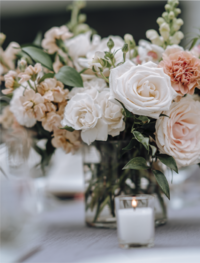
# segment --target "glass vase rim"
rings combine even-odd
[[[131,201],[133,198],[137,200],[154,200],[155,198],[154,196],[146,194],[139,194],[137,195],[121,195],[114,198],[116,198],[120,200],[124,200]]]

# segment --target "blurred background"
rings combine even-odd
[[[96,0],[92,1],[87,1],[87,6],[83,11],[87,16],[87,23],[95,29],[100,36],[105,37],[111,35],[120,35],[122,38],[127,32],[133,35],[136,41],[140,39],[145,39],[145,32],[149,29],[159,29],[156,20],[161,15],[164,10],[164,5],[166,1],[141,1],[134,0],[130,1],[116,1],[112,0],[108,1]],[[4,43],[4,48],[12,41],[18,42],[20,44],[30,43],[34,40],[33,37],[40,31],[44,34],[49,29],[54,26],[61,26],[70,20],[70,12],[66,10],[66,6],[72,2],[70,1],[39,1],[35,0],[15,1],[5,0],[7,1],[1,1],[1,32],[7,35],[6,41]],[[191,38],[195,36],[198,32],[197,28],[200,23],[200,17],[198,14],[200,7],[200,1],[193,1],[180,1],[180,7],[182,11],[180,16],[185,22],[182,30],[186,37],[182,44],[185,47]]]

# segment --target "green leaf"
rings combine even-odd
[[[171,118],[169,116],[164,114],[160,114],[159,117],[166,117]]]
[[[39,31],[36,36],[33,42],[34,45],[41,46],[42,37],[42,33],[43,32]]]
[[[198,163],[199,168],[200,167],[200,163]]]
[[[71,87],[83,87],[83,83],[82,79],[80,75],[75,69],[68,66],[63,66],[58,72],[55,76],[57,80],[61,81],[62,83]]]
[[[178,173],[178,169],[175,161],[173,157],[166,154],[158,154],[157,157],[160,161],[168,167],[175,171],[177,173]]]
[[[142,143],[144,147],[148,150],[149,150],[149,138],[148,137],[144,137],[141,133],[137,131],[134,131],[132,132],[138,142]]]
[[[122,149],[123,151],[127,151],[132,149],[134,146],[134,139],[131,139],[131,140],[127,146]]]
[[[56,74],[52,73],[46,73],[48,74],[44,74],[41,79],[40,79],[38,83],[40,83],[46,79],[47,78],[54,78],[54,75]]]
[[[155,146],[151,145],[149,145],[152,151],[152,156],[154,156],[156,154],[157,150],[157,148]]]
[[[53,67],[51,57],[41,49],[33,46],[28,46],[23,48],[22,47],[22,51],[29,55],[35,62],[41,63],[42,66],[52,71],[53,71]]]
[[[123,109],[125,114],[124,113],[125,117],[128,117],[133,118],[134,116],[131,112],[127,110],[123,104],[123,102],[122,104],[119,100],[115,99],[117,101],[122,105]]]
[[[164,193],[167,197],[169,200],[170,198],[170,194],[169,185],[167,180],[165,176],[161,171],[157,170],[152,170],[154,174],[158,184]]]
[[[65,126],[62,128],[59,129],[64,129],[68,131],[73,132],[75,130],[71,127],[66,125],[67,126]]]
[[[142,121],[144,123],[149,123],[150,121],[150,119],[148,117],[144,116],[140,116],[136,119]]]
[[[190,50],[194,47],[197,42],[199,38],[200,37],[197,37],[193,39],[192,42],[192,43],[189,49]]]
[[[122,170],[127,169],[142,170],[150,168],[146,165],[146,160],[142,157],[136,157],[132,159],[122,168],[124,169]]]

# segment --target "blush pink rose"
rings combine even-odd
[[[171,78],[171,82],[172,86],[177,93],[181,96],[185,95],[186,94],[194,94],[195,87],[196,88],[200,88],[200,59],[194,56],[191,52],[187,51],[183,51],[181,48],[176,45],[173,46],[175,47],[172,46],[166,49],[166,50],[163,55],[163,59],[164,60],[159,63],[159,67],[163,68],[165,73]]]
[[[196,164],[200,162],[200,102],[193,100],[192,96],[188,95],[177,102],[172,103],[170,110],[163,112],[171,118],[165,117],[161,117],[157,120],[156,125],[156,142],[159,149],[161,153],[167,154],[173,157],[179,167],[186,166],[193,164]]]

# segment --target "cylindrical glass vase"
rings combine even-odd
[[[82,149],[83,151],[83,164],[85,184],[85,221],[88,226],[108,228],[116,228],[116,221],[114,200],[116,196],[123,195],[134,195],[145,194],[154,195],[155,199],[155,206],[154,210],[155,214],[155,221],[156,225],[166,224],[166,207],[163,196],[154,176],[150,170],[123,170],[123,168],[131,159],[135,157],[136,153],[136,149],[128,150],[123,150],[129,143],[129,141],[108,141],[104,142],[100,141],[95,141],[91,146],[84,145]],[[155,164],[159,167],[159,162]]]

